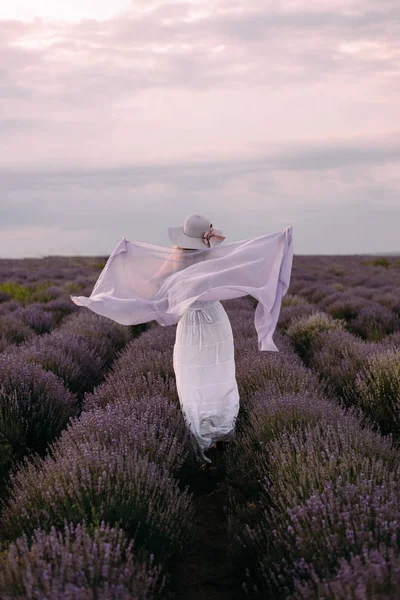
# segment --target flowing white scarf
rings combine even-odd
[[[155,320],[163,326],[176,324],[191,304],[198,299],[205,300],[224,300],[250,295],[257,299],[254,322],[258,337],[258,350],[279,351],[272,339],[280,313],[281,301],[289,286],[293,259],[292,226],[283,231],[225,244],[218,243],[200,250],[185,250],[165,247],[145,242],[122,239],[113,251],[98,279],[90,296],[70,296],[74,304],[87,307],[94,312],[124,325],[132,325]]]

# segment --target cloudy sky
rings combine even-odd
[[[400,251],[400,5],[398,0],[123,0],[17,0],[0,6],[0,257],[46,256],[51,254],[108,255],[122,237],[170,246],[166,226],[182,224],[187,213],[202,213],[226,234],[226,243],[292,227],[296,254],[346,254]]]

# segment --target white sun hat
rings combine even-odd
[[[208,218],[196,213],[194,213],[187,216],[182,226],[172,226],[168,228],[169,237],[173,244],[182,248],[191,249],[203,249],[220,244],[225,238],[220,230],[213,228],[212,224]]]

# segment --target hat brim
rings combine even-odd
[[[173,244],[182,248],[193,249],[204,249],[208,248],[201,238],[197,238],[191,237],[186,235],[183,230],[183,226],[173,226],[168,228],[168,232],[170,240]]]

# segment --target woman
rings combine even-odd
[[[163,326],[177,324],[173,361],[180,404],[199,460],[208,463],[213,462],[204,454],[214,443],[233,438],[239,407],[239,396],[235,377],[234,346],[231,326],[227,315],[220,301],[251,295],[258,301],[255,312],[254,321],[258,336],[259,351],[278,351],[273,338],[280,311],[282,297],[286,294],[290,281],[293,255],[292,232],[291,226],[282,231],[222,245],[225,238],[220,231],[215,229],[209,219],[199,214],[187,215],[183,226],[169,227],[168,232],[174,247],[169,248],[145,242],[122,239],[110,256],[89,297],[71,296],[73,302],[124,325],[133,325],[155,320]]]
[[[227,314],[219,300],[204,301],[196,300],[187,310],[178,322],[173,355],[173,363],[178,394],[182,411],[194,441],[194,449],[198,451],[199,460],[209,463],[213,461],[204,453],[211,447],[221,446],[224,442],[233,438],[239,407],[239,395],[235,374],[234,345],[231,325]],[[183,227],[169,227],[170,239],[183,254],[201,249],[212,238],[219,244],[226,238],[214,229],[208,219],[197,214],[187,216]]]

